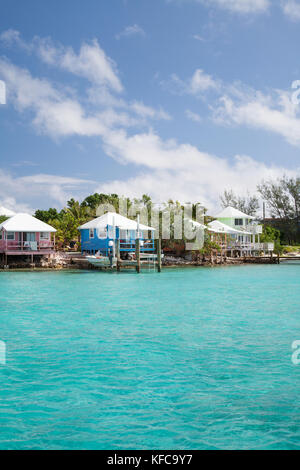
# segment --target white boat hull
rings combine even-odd
[[[97,267],[115,267],[116,265],[117,259],[115,258],[112,259],[112,263],[111,260],[109,257],[99,256],[86,256],[86,258],[89,262],[91,264]]]

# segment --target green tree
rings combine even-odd
[[[35,214],[34,215],[36,218],[46,223],[49,223],[49,221],[54,219],[59,218],[60,215],[59,214],[55,208],[50,208],[47,210],[36,210]]]
[[[267,225],[263,227],[263,232],[261,236],[260,235],[260,240],[262,243],[267,242],[273,242],[277,241],[280,242],[280,237],[281,235],[280,230],[268,225]]]
[[[58,244],[62,247],[68,246],[71,240],[79,240],[78,221],[71,212],[67,211],[61,217],[50,221],[50,225],[51,225],[57,230],[56,235],[56,240]]]
[[[221,204],[223,208],[230,206],[235,208],[250,216],[255,216],[259,208],[259,201],[256,195],[252,196],[251,197],[248,193],[247,197],[241,196],[236,195],[232,190],[225,190],[223,194],[220,197]]]
[[[0,224],[1,224],[9,218],[10,217],[4,216],[0,216]]]
[[[285,176],[276,180],[263,181],[258,187],[258,190],[262,197],[266,202],[270,211],[271,216],[278,227],[283,233],[285,238],[290,244],[300,239],[300,178],[288,178]]]

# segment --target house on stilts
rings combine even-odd
[[[214,238],[214,234],[224,234],[223,240],[224,248],[228,254],[240,256],[257,256],[262,252],[269,255],[272,255],[274,248],[274,243],[261,243],[260,238],[264,228],[258,222],[255,217],[246,214],[234,208],[229,206],[216,215],[214,220],[208,224],[208,230],[210,230],[212,234],[212,238]]]
[[[110,256],[114,247],[118,246],[120,254],[120,258],[127,259],[128,255],[135,252],[136,246],[136,239],[140,240],[140,252],[146,254],[154,253],[155,250],[154,239],[155,228],[141,224],[137,221],[129,219],[117,213],[107,212],[107,213],[82,225],[78,228],[81,234],[81,248],[82,254],[91,255],[98,254],[102,256]]]
[[[56,230],[51,226],[26,213],[19,213],[9,218],[0,224],[0,253],[4,264],[7,265],[8,257],[27,256],[25,257],[30,257],[32,263],[34,261],[34,257],[49,256],[55,251],[55,234]]]

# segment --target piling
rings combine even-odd
[[[116,259],[117,259],[116,263],[117,271],[120,271],[121,264],[120,259],[120,240],[116,240]]]
[[[137,273],[140,273],[140,240],[137,238],[135,242],[135,247],[136,263],[136,269]]]
[[[157,262],[158,272],[161,272],[162,261],[161,258],[161,239],[160,237],[157,241]]]

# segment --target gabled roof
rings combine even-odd
[[[43,222],[28,214],[24,213],[20,213],[11,217],[7,220],[0,224],[0,230],[3,229],[7,231],[18,232],[56,232],[56,229],[49,225]]]
[[[0,216],[5,216],[10,217],[16,215],[16,213],[2,206],[0,206]]]
[[[194,228],[198,229],[207,230],[208,228],[207,226],[194,220],[190,219],[185,219],[186,224],[187,223],[190,223]]]
[[[211,230],[216,233],[236,234],[251,235],[251,232],[249,232],[242,230],[238,230],[231,227],[217,220],[213,221],[208,224],[208,229]]]
[[[230,206],[228,206],[228,207],[224,209],[214,217],[218,219],[221,218],[242,218],[255,219],[255,217],[251,216],[248,215]]]
[[[98,229],[105,228],[108,226],[114,226],[124,230],[137,230],[137,222],[127,218],[119,214],[111,212],[109,212],[97,218],[78,227],[79,230],[86,229]],[[139,223],[140,230],[156,230],[153,228]]]

